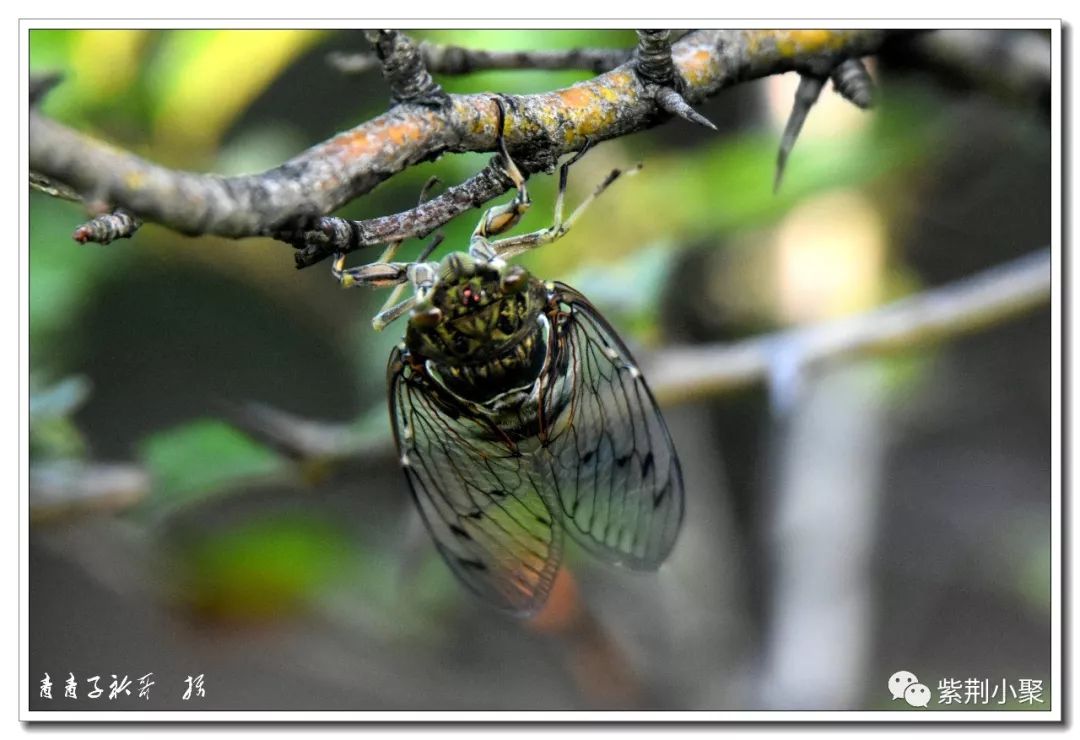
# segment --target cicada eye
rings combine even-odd
[[[414,310],[410,316],[411,323],[419,328],[430,328],[435,326],[442,320],[442,313],[440,309],[436,307],[431,307],[423,310]]]
[[[506,294],[515,294],[520,292],[527,286],[527,274],[524,268],[517,266],[512,266],[502,278],[500,285],[501,290]]]

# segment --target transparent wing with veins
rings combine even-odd
[[[554,284],[560,307],[556,320],[557,350],[567,371],[562,376],[547,379],[551,384],[568,383],[570,389],[559,392],[570,399],[550,421],[551,435],[545,446],[551,472],[550,481],[563,514],[563,525],[570,535],[591,552],[610,562],[636,569],[656,569],[673,548],[684,512],[684,495],[681,469],[669,432],[651,393],[625,345],[610,326],[580,293],[561,283]]]
[[[389,366],[390,408],[401,461],[417,505],[439,551],[456,575],[478,595],[499,607],[519,615],[533,614],[545,602],[561,560],[562,533],[555,505],[530,457],[519,452],[516,446],[491,425],[458,409],[423,372],[410,367],[401,350],[395,350]]]

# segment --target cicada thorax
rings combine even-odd
[[[474,259],[465,254],[451,254],[441,264],[438,278],[431,290],[412,312],[404,342],[413,360],[423,362],[429,375],[456,397],[471,403],[488,404],[498,398],[533,387],[547,360],[549,333],[545,324],[544,311],[547,305],[547,291],[543,283],[529,275],[523,268]]]

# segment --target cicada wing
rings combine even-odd
[[[580,293],[561,283],[554,284],[560,307],[554,318],[554,336],[559,372],[548,379],[548,399],[562,398],[549,421],[550,438],[546,446],[566,530],[587,549],[609,561],[636,569],[655,569],[665,560],[675,543],[684,513],[684,492],[680,464],[664,419],[634,360],[611,326]]]
[[[461,407],[426,374],[409,366],[400,350],[394,350],[388,371],[391,415],[401,462],[419,511],[439,551],[456,575],[473,591],[496,606],[519,615],[532,614],[544,605],[561,561],[562,531],[530,459],[519,454],[512,443],[498,435],[498,430]]]

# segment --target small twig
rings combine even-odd
[[[874,86],[873,81],[861,60],[853,58],[844,61],[835,68],[830,76],[837,93],[856,106],[865,110],[874,106]]]
[[[377,56],[382,63],[383,73],[391,89],[391,101],[393,105],[408,103],[441,107],[449,102],[449,98],[428,71],[415,43],[407,35],[391,30],[368,30],[365,35],[374,48]]]
[[[32,189],[43,193],[52,197],[73,202],[83,202],[82,196],[73,189],[65,184],[47,177],[38,173],[31,171],[29,174],[29,184]]]
[[[676,71],[671,55],[671,46],[669,30],[637,30],[639,40],[636,50],[635,72],[646,82],[657,85],[670,86],[677,84],[676,79]]]
[[[548,637],[563,656],[581,695],[593,706],[600,709],[620,709],[635,708],[641,704],[646,694],[642,676],[625,650],[609,631],[604,623],[589,607],[570,568],[565,565],[557,573],[549,599],[540,612],[524,623],[525,628]]]
[[[733,343],[664,349],[643,370],[660,402],[675,403],[705,396],[712,396],[750,386],[768,378],[775,358],[790,347],[799,353],[801,366],[807,368],[840,359],[877,356],[910,349],[993,326],[1045,304],[1050,296],[1052,268],[1050,249],[1044,249],[959,281],[916,294],[871,312],[810,327],[795,329]]]
[[[122,208],[118,208],[109,213],[99,215],[79,226],[73,233],[73,239],[81,244],[94,242],[106,245],[117,239],[129,238],[139,229],[142,224],[140,220]]]
[[[416,237],[424,237],[457,216],[506,192],[513,185],[496,159],[478,173],[465,182],[447,189],[444,193],[407,211],[362,221],[354,221],[337,217],[324,217],[316,220],[311,229],[278,237],[299,247],[294,257],[298,268],[308,267],[337,252],[347,253],[365,247]],[[526,172],[524,165],[518,167]]]
[[[639,41],[635,54],[635,72],[645,85],[657,104],[665,111],[691,122],[716,130],[716,126],[692,108],[683,95],[687,85],[676,68],[672,56],[672,48],[669,30],[638,30]]]
[[[428,71],[433,73],[455,75],[491,70],[587,70],[598,74],[612,69],[629,60],[631,51],[624,49],[580,48],[561,50],[503,51],[471,49],[460,46],[421,41],[417,47]],[[331,52],[326,60],[340,72],[352,75],[363,74],[380,67],[381,63],[375,54],[366,53]]]

